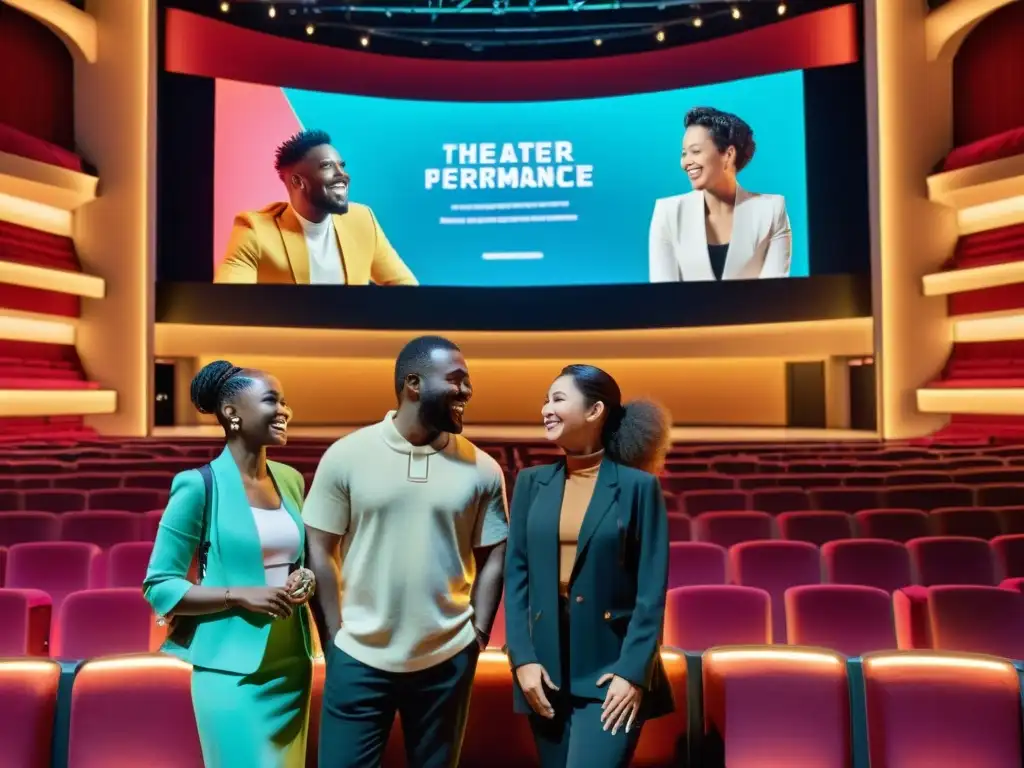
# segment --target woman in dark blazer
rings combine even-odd
[[[507,650],[514,673],[514,709],[529,716],[542,768],[622,768],[630,763],[643,723],[675,709],[660,655],[668,566],[668,532],[664,500],[658,479],[669,441],[670,417],[661,407],[643,400],[622,404],[619,387],[609,374],[591,365],[570,365],[552,383],[542,410],[546,437],[563,449],[566,455],[558,463],[525,469],[517,476],[510,515],[510,535],[506,559],[506,618]]]
[[[173,479],[170,498],[160,523],[143,588],[157,615],[171,622],[172,630],[162,650],[192,663],[192,698],[206,768],[304,768],[312,672],[310,628],[305,605],[314,590],[313,574],[303,567],[304,529],[301,518],[304,479],[295,469],[266,459],[266,446],[284,445],[290,413],[280,383],[268,374],[218,361],[205,366],[192,382],[191,397],[199,412],[216,414],[226,433],[227,446],[206,470],[181,472]],[[189,580],[190,563],[198,561],[201,585]]]

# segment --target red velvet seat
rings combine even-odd
[[[5,584],[6,588],[39,589],[49,594],[53,602],[55,614],[58,610],[67,594],[88,588],[92,577],[94,559],[99,557],[101,550],[93,544],[74,542],[39,542],[19,544],[9,548],[8,553]]]
[[[91,543],[105,549],[123,542],[138,541],[140,532],[141,516],[136,513],[124,511],[89,510],[78,512],[69,512],[60,516],[61,532],[61,539],[65,541],[75,541]]]
[[[60,608],[59,619],[52,634],[51,654],[54,658],[69,659],[85,659],[126,653],[145,653],[153,649],[152,638],[158,633],[155,618],[139,587],[129,588],[93,589],[73,593],[67,596]]]
[[[810,500],[814,508],[844,511],[852,514],[862,509],[878,508],[881,504],[879,489],[871,488],[824,488],[818,487],[810,491]]]
[[[817,649],[749,647],[714,648],[703,655],[704,724],[707,765],[726,765],[730,768],[762,768],[766,766],[849,766],[851,749],[849,692],[844,660],[837,654]]]
[[[746,510],[749,506],[749,498],[746,492],[733,490],[695,490],[683,492],[680,496],[680,511],[694,517],[706,512]]]
[[[661,478],[661,484],[666,491],[677,494],[689,491],[701,490],[732,489],[736,486],[733,479],[727,476],[708,473],[685,473],[683,474],[664,474]]]
[[[0,754],[0,763],[11,768],[51,768],[54,721],[60,675],[60,666],[48,659],[0,661]]]
[[[692,522],[690,516],[685,514],[676,512],[670,512],[667,514],[669,542],[685,542],[691,540],[692,530]]]
[[[888,592],[874,587],[832,584],[795,586],[785,592],[787,635],[789,644],[827,648],[849,657],[861,656],[866,652],[896,649],[896,640],[891,598]]]
[[[108,550],[106,560],[106,577],[104,581],[104,586],[110,588],[139,588],[144,579],[152,552],[153,544],[147,541],[141,542],[124,542],[115,545]]]
[[[52,481],[52,487],[60,489],[84,490],[82,491],[116,488],[120,486],[122,478],[120,474],[108,473],[74,473],[55,476]]]
[[[918,509],[879,509],[859,510],[854,516],[862,537],[872,539],[884,539],[896,542],[904,543],[912,539],[931,535],[928,514]]]
[[[722,546],[706,542],[671,542],[669,546],[669,569],[668,588],[699,585],[722,584],[726,583],[727,565],[727,552]]]
[[[847,513],[835,511],[796,511],[782,513],[776,518],[783,540],[802,541],[820,546],[830,541],[853,538],[853,520]]]
[[[784,592],[791,587],[806,584],[816,584],[821,582],[821,562],[818,548],[805,542],[777,541],[754,541],[736,545],[729,552],[732,581],[737,584],[763,589],[771,595],[772,605],[772,636],[775,643],[787,643]]]
[[[138,655],[88,661],[78,669],[72,691],[69,736],[69,765],[78,768],[110,768],[114,766],[144,766],[148,768],[204,768],[191,699],[191,666],[167,655]]]
[[[801,488],[773,488],[769,489],[761,489],[753,491],[750,503],[750,508],[760,510],[775,515],[786,512],[807,510],[811,508],[808,494]]]
[[[912,567],[909,553],[904,545],[894,541],[875,539],[850,539],[852,540],[827,542],[821,549],[826,581],[836,584],[848,584],[875,587],[890,592],[913,583]]]
[[[87,495],[84,491],[64,489],[59,490],[33,489],[22,491],[22,508],[26,510],[33,510],[60,513],[87,509]]]
[[[169,492],[169,488],[163,491],[135,488],[122,488],[94,491],[89,494],[88,506],[89,510],[122,510],[138,513],[164,506],[167,500]]]
[[[1000,484],[984,485],[977,488],[976,497],[977,506],[988,507],[1011,507],[1018,506],[1024,496],[1024,483],[1014,483],[1010,484]]]
[[[978,538],[954,536],[933,536],[918,538],[907,542],[907,548],[921,585],[928,586],[943,584],[970,584],[994,586],[1000,581],[994,556],[987,542]]]
[[[999,536],[1002,532],[1001,520],[993,509],[973,507],[947,507],[933,510],[929,516],[933,534],[941,536],[966,536],[989,540]]]
[[[1010,663],[989,657],[927,652],[889,652],[868,655],[863,662],[870,762],[877,768],[907,766],[991,768],[1008,768],[1022,763],[1020,689],[1017,672]]]
[[[686,651],[702,652],[713,646],[747,644],[763,645],[772,643],[771,620],[771,596],[764,590],[733,585],[684,586],[669,590],[666,596],[664,639],[666,645]]]
[[[0,657],[47,656],[52,612],[52,602],[48,594],[39,590],[0,588]]]
[[[1024,534],[1024,506],[1012,506],[1010,507],[1001,507],[992,509],[999,516],[1002,534]]]
[[[10,546],[15,544],[39,541],[50,541],[58,539],[60,530],[59,517],[53,513],[45,512],[6,512],[0,519],[0,546]]]
[[[977,586],[946,586],[929,587],[927,599],[931,645],[936,650],[981,653],[1019,660],[1024,658],[1024,594],[995,587]]]
[[[726,548],[743,542],[774,538],[775,528],[772,517],[766,513],[758,511],[737,511],[735,512],[706,512],[695,519],[693,523],[693,532],[695,540],[717,544]]]
[[[140,524],[140,540],[149,541],[155,541],[158,526],[164,510],[162,508],[148,511],[144,513],[143,518]]]

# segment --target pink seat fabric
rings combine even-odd
[[[927,513],[917,509],[883,509],[860,510],[854,517],[864,538],[881,539],[904,543],[912,539],[930,535],[931,531]]]
[[[61,515],[61,539],[65,541],[75,541],[91,543],[105,549],[119,543],[139,540],[141,516],[134,512],[120,511],[91,511],[71,512]]]
[[[78,768],[110,768],[114,766],[145,766],[149,768],[203,768],[191,696],[191,667],[173,657],[162,655],[142,655],[89,661],[79,668],[72,688],[69,739],[69,765]]]
[[[779,651],[771,648],[741,646],[714,649],[704,654],[703,665],[704,719],[707,765],[725,765],[731,768],[759,768],[769,766],[848,766],[851,747],[849,690],[844,661],[838,655],[816,650],[791,648]]]
[[[106,571],[104,586],[111,588],[140,588],[145,576],[154,545],[150,542],[145,542],[124,542],[115,545],[108,550],[106,558]]]
[[[47,656],[52,610],[52,603],[49,595],[39,590],[0,588],[0,657]]]
[[[168,497],[169,489],[165,491],[149,489],[127,488],[92,491],[89,495],[88,506],[89,510],[121,510],[133,512],[142,512],[164,506]]]
[[[853,534],[852,518],[846,513],[835,511],[796,511],[780,514],[777,519],[781,537],[787,540],[807,542],[819,546],[831,541],[852,538]]]
[[[141,588],[92,589],[69,594],[61,606],[59,619],[52,634],[51,653],[56,659],[85,659],[109,655],[148,652],[151,648],[151,639],[155,633],[156,623],[150,607],[142,595]]]
[[[58,539],[60,529],[58,516],[49,512],[6,512],[0,518],[0,546],[9,546],[21,543],[40,541],[50,541]]]
[[[671,542],[669,546],[669,575],[668,588],[710,584],[722,584],[726,583],[727,563],[727,551],[719,545],[703,542]]]
[[[986,541],[969,537],[935,536],[915,539],[906,543],[921,585],[928,586],[943,584],[970,584],[996,586],[1000,580],[994,555]]]
[[[766,513],[757,511],[736,511],[734,512],[707,512],[694,519],[693,530],[695,540],[717,544],[726,548],[743,542],[774,538],[775,529],[772,517]]]
[[[9,548],[6,569],[5,587],[10,588],[38,589],[50,594],[56,614],[66,596],[70,593],[89,588],[94,559],[99,557],[101,550],[93,544],[74,542],[39,542],[19,544]]]
[[[768,593],[760,589],[731,585],[684,586],[669,590],[666,596],[664,640],[666,645],[686,651],[702,652],[713,646],[747,644],[770,644],[772,640],[771,625],[771,599]]]
[[[827,542],[821,549],[826,581],[837,584],[849,584],[875,587],[890,592],[913,583],[912,567],[909,553],[904,545],[893,541],[873,539],[851,539],[851,540]]]
[[[0,661],[0,742],[3,746],[0,763],[11,768],[51,768],[53,732],[59,682],[61,672],[58,663],[42,659]]]
[[[786,590],[785,597],[788,642],[791,644],[827,648],[849,657],[860,656],[867,652],[896,649],[895,630],[890,593],[873,587],[849,585],[822,584],[799,586]]]
[[[755,541],[738,544],[729,551],[732,581],[741,585],[762,588],[772,596],[772,635],[774,643],[787,643],[784,592],[791,587],[806,584],[816,584],[821,582],[821,563],[818,547],[804,542],[778,541]]]
[[[1017,673],[1011,664],[990,658],[918,651],[871,654],[863,662],[870,762],[872,766],[970,766],[974,768],[1001,768],[1020,765],[1022,760],[1020,690]]]
[[[931,645],[935,650],[981,653],[1019,660],[1024,659],[1024,594],[995,587],[966,585],[962,586],[945,585],[928,588],[928,613],[930,624]]]

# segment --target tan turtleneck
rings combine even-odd
[[[584,517],[594,492],[604,451],[583,456],[566,455],[566,477],[560,514],[559,530],[560,556],[560,593],[564,595],[568,594],[569,583],[576,557],[579,534]]]

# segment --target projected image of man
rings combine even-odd
[[[707,281],[788,277],[790,273],[792,234],[784,196],[750,192],[738,183],[737,176],[753,159],[756,146],[752,129],[745,121],[735,115],[708,107],[698,107],[687,112],[680,164],[693,189],[688,193],[660,199],[656,202],[649,233],[649,282]]]
[[[344,162],[325,131],[311,130],[297,133],[279,146],[276,152],[275,168],[288,193],[289,202],[275,202],[258,211],[240,213],[236,216],[225,257],[216,271],[215,282],[352,285],[418,285],[417,280],[390,244],[371,208],[349,201],[350,177]]]

